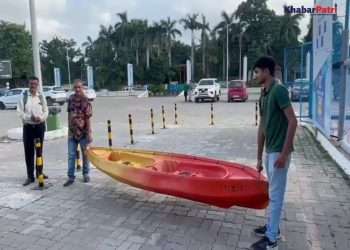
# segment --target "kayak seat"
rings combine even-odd
[[[170,174],[179,175],[177,176],[199,177],[226,178],[228,175],[228,171],[223,167],[219,165],[213,164],[204,164],[185,162],[181,163],[176,161],[170,160],[161,160],[156,162],[152,169],[152,170]]]
[[[112,161],[118,164],[130,167],[141,167],[148,166],[146,165],[152,166],[154,162],[154,160],[148,157],[140,156],[142,155],[133,154],[122,152],[111,152],[108,157],[108,161]]]

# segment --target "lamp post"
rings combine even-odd
[[[243,24],[242,31],[239,36],[239,79],[242,79],[242,38],[246,30],[246,23],[244,22]]]
[[[70,62],[68,52],[68,48],[67,46],[66,51],[67,66],[68,76],[68,78],[70,89],[72,88],[71,85],[71,81],[70,66]]]
[[[39,78],[39,89],[42,90],[42,78],[40,60],[39,47],[37,31],[36,15],[35,4],[35,0],[29,0],[31,26],[32,40],[33,55],[34,69],[35,76]]]
[[[226,88],[228,91],[228,79],[229,63],[229,26],[233,24],[232,23],[230,24],[227,23],[226,30],[227,34],[226,35],[226,49],[227,47],[226,54]]]

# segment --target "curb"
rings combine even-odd
[[[339,150],[339,145],[338,147],[332,144],[326,136],[325,136],[314,127],[310,124],[303,122],[301,122],[301,126],[307,129],[314,137],[327,152],[332,159],[336,162],[339,167],[344,173],[349,180],[350,178],[350,159],[343,153]]]
[[[52,140],[60,138],[65,137],[68,135],[68,129],[67,127],[63,127],[63,128],[57,130],[49,131],[45,132],[45,140]],[[15,128],[8,130],[7,135],[8,139],[13,140],[17,140],[22,141],[22,127],[18,128]]]

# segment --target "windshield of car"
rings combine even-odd
[[[6,94],[7,90],[0,90],[0,96],[4,96]]]
[[[46,92],[50,91],[52,89],[49,87],[43,87],[43,91]]]
[[[63,91],[65,90],[61,87],[54,87],[53,90],[56,91]]]
[[[214,81],[212,80],[201,80],[198,85],[201,86],[214,85]]]
[[[229,87],[232,88],[239,88],[243,87],[243,82],[235,81],[231,82],[230,81]]]
[[[304,89],[308,89],[310,84],[309,81],[305,80],[295,80],[293,88],[300,89],[300,88]]]

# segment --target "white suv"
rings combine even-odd
[[[63,88],[54,86],[43,86],[43,93],[46,98],[47,102],[47,103],[49,106],[55,104],[53,103],[57,103],[60,105],[64,105],[67,99],[67,97],[66,93]]]
[[[23,99],[23,93],[29,89],[23,88],[16,88],[8,91],[7,91],[5,95],[0,97],[0,110],[9,109],[15,109],[17,106],[17,104],[22,97]]]
[[[195,102],[198,102],[205,99],[209,99],[213,101],[219,101],[221,93],[220,86],[216,78],[210,78],[206,79],[201,79],[197,85],[195,89],[193,94]]]

